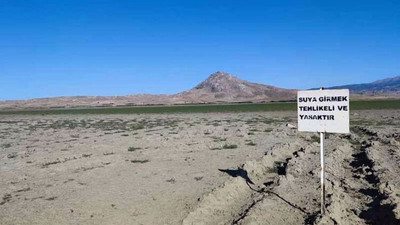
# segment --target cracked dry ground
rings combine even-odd
[[[248,162],[237,169],[237,176],[202,199],[198,207],[186,217],[182,224],[323,224],[400,224],[400,180],[398,176],[400,172],[400,129],[398,113],[386,115],[382,111],[366,117],[375,117],[375,121],[364,118],[356,117],[349,135],[328,135],[326,150],[326,195],[327,199],[326,214],[322,216],[320,212],[319,148],[318,137],[298,134],[295,142],[276,146],[264,156],[262,160]]]
[[[324,216],[320,216],[319,137],[315,134],[298,132],[285,124],[296,124],[296,112],[239,113],[155,115],[77,115],[0,117],[0,224],[208,224],[399,224],[400,180],[400,112],[395,110],[352,111],[351,118],[351,135],[327,135],[326,146],[326,177],[327,211]]]
[[[251,205],[251,209],[246,209],[245,215],[241,215],[239,220],[235,220],[232,224],[400,224],[400,210],[398,205],[400,198],[400,187],[397,176],[400,172],[399,155],[400,151],[398,143],[392,145],[387,138],[384,142],[375,133],[361,127],[353,127],[353,135],[344,135],[337,137],[331,137],[330,141],[339,145],[330,145],[330,152],[326,155],[327,159],[327,213],[321,217],[319,210],[320,204],[318,172],[317,163],[313,165],[308,164],[304,161],[318,162],[319,153],[315,151],[315,146],[308,146],[292,153],[293,157],[287,157],[286,173],[281,176],[271,185],[267,185],[259,191],[262,195],[255,205]]]

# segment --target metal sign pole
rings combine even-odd
[[[320,149],[321,167],[321,214],[324,215],[325,213],[325,182],[324,184],[325,176],[325,169],[324,148],[324,144],[325,134],[326,133],[322,132],[320,134]]]
[[[321,170],[321,215],[324,215],[325,213],[325,181],[324,183],[325,177],[325,167],[324,148],[324,144],[325,134],[324,132],[320,132],[320,152]],[[322,88],[321,86],[320,90],[324,90],[323,86]]]

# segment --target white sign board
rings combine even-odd
[[[344,133],[349,133],[349,89],[338,89],[336,90],[320,90],[302,91],[298,91],[297,101],[298,105],[298,131],[319,132]]]

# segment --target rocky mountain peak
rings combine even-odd
[[[223,92],[233,88],[234,89],[240,88],[241,85],[243,89],[243,80],[241,80],[235,76],[231,74],[219,71],[217,71],[209,76],[209,77],[194,88],[195,89],[207,89],[211,91],[212,92]]]
[[[190,99],[186,102],[210,102],[214,101],[227,102],[235,102],[252,100],[257,101],[267,101],[271,99],[280,100],[295,99],[296,93],[294,90],[283,89],[274,87],[273,86],[254,83],[243,80],[231,74],[221,71],[217,71],[209,76],[208,78],[190,90],[177,95],[180,97],[184,97],[186,99]]]
[[[207,78],[211,80],[215,79],[214,80],[216,79],[219,80],[224,79],[228,79],[228,80],[233,78],[237,78],[237,77],[231,74],[221,71],[217,71],[217,72],[211,74],[211,75]]]

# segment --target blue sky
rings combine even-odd
[[[48,1],[42,0],[0,0],[0,100],[23,99],[41,97],[83,95],[123,95],[141,93],[174,93],[189,89],[217,70],[232,73],[246,80],[288,88],[306,88],[354,83],[367,82],[400,74],[400,1],[283,1],[208,1],[170,1],[67,0]]]

